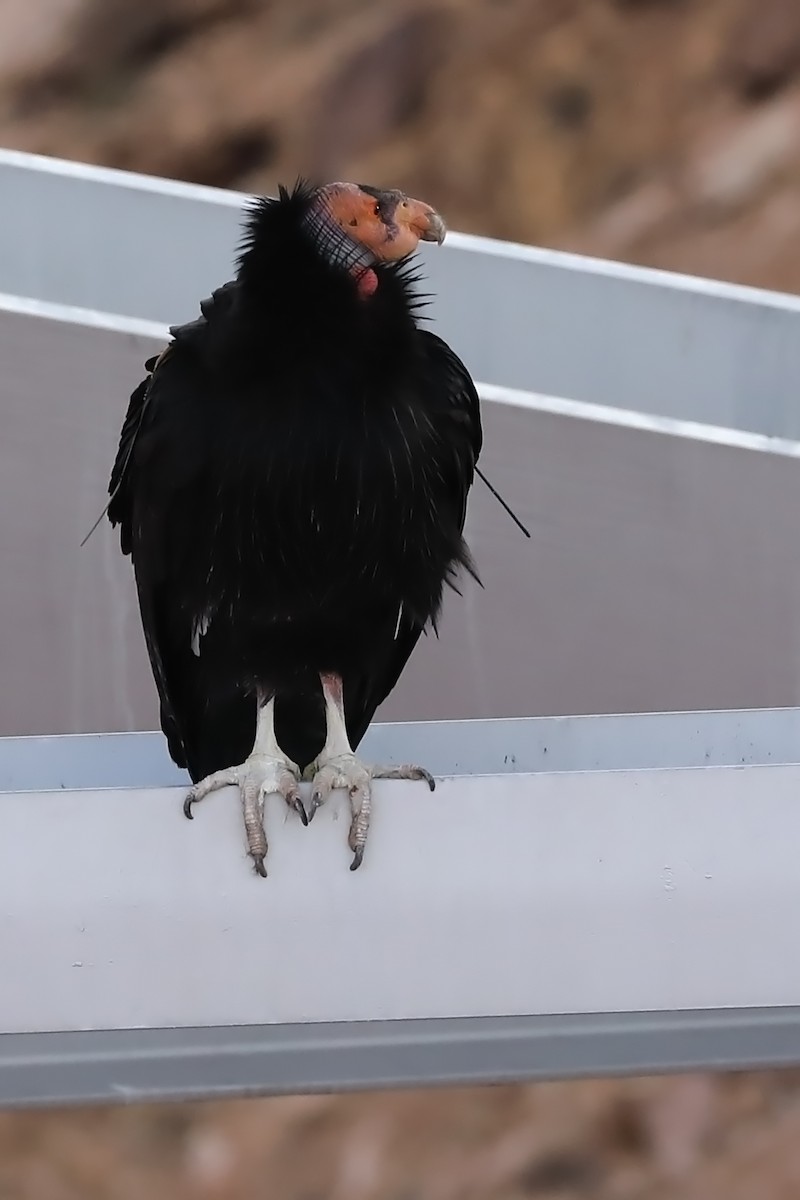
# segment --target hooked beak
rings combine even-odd
[[[414,220],[413,225],[419,232],[420,240],[428,242],[434,242],[440,245],[444,242],[447,230],[444,220],[436,211],[428,206],[420,205],[420,208],[424,210],[420,217]]]

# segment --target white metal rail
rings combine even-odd
[[[479,482],[470,497],[467,534],[486,588],[465,583],[463,599],[449,598],[438,638],[424,639],[382,713],[384,720],[791,705],[800,700],[800,640],[796,634],[800,573],[795,515],[800,509],[800,467],[793,457],[798,445],[606,407],[600,410],[573,400],[516,394],[486,384],[484,468],[533,532],[528,543]],[[106,521],[82,550],[80,542],[106,502],[105,487],[129,393],[142,376],[142,363],[163,344],[163,326],[10,299],[0,303],[3,435],[0,439],[0,554],[6,583],[0,590],[0,627],[16,631],[3,650],[0,733],[11,734],[152,728],[157,720],[155,694],[141,634],[130,567]]]
[[[153,733],[0,740],[0,1105],[281,1091],[800,1062],[800,975],[794,937],[800,821],[800,709],[763,710],[390,725],[371,729],[364,750],[380,758],[422,759],[443,779],[434,796],[410,784],[379,785],[372,838],[362,871],[350,874],[339,801],[306,830],[271,806],[269,879],[248,872],[234,794],[209,798],[191,826],[180,816],[181,778]],[[440,643],[427,642],[414,658],[386,711],[401,716],[506,716],[517,712],[795,705],[800,697],[800,561],[797,556],[800,300],[456,235],[426,261],[440,328],[486,384],[486,468],[535,532],[527,545],[478,488],[471,503],[469,534],[488,588],[448,607]],[[243,197],[0,151],[0,293],[3,423],[0,451],[0,627],[15,632],[3,647],[0,731],[28,732],[147,728],[155,714],[129,573],[106,526],[81,553],[77,544],[99,509],[126,398],[168,323],[194,316],[200,296],[229,275]]]
[[[434,794],[404,783],[378,787],[371,843],[361,872],[350,874],[340,801],[305,830],[276,805],[269,807],[270,877],[260,881],[247,869],[235,792],[215,796],[188,825],[181,814],[179,778],[155,735],[0,741],[0,941],[3,957],[0,1026],[0,1103],[10,1104],[501,1079],[800,1062],[800,979],[794,922],[786,917],[797,905],[796,847],[800,838],[800,710],[378,727],[371,732],[368,753],[427,760],[445,777]],[[34,790],[15,792],[21,774]]]
[[[463,356],[475,377],[496,384],[603,405],[799,439],[800,417],[794,381],[800,376],[800,298],[454,233],[441,249],[422,248],[426,279],[436,297],[435,326]],[[194,318],[199,300],[228,277],[239,238],[243,195],[0,149],[0,292],[168,324]]]

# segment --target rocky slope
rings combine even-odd
[[[717,1081],[697,1076],[663,1080],[605,1081],[342,1097],[301,1097],[209,1105],[143,1106],[52,1114],[0,1115],[0,1194],[8,1200],[144,1200],[155,1195],[177,1200],[448,1200],[795,1200],[800,1191],[800,1081],[796,1073],[738,1075]]]
[[[267,189],[300,173],[387,181],[413,190],[441,206],[453,227],[789,289],[800,285],[800,6],[793,0],[310,0],[6,0],[0,7],[0,144],[226,186]]]

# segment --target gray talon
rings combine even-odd
[[[300,797],[296,796],[292,801],[292,807],[298,815],[303,825],[308,826],[310,818],[307,813]]]
[[[358,869],[363,861],[364,847],[360,847],[355,850],[353,859],[350,866],[350,871],[354,871]]]

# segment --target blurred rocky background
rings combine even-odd
[[[0,145],[227,187],[267,191],[301,173],[402,186],[439,206],[454,228],[788,290],[800,291],[800,0],[242,0],[0,0]],[[4,1200],[137,1200],[141,1197],[308,1200],[792,1200],[800,1196],[800,1073],[573,1083],[373,1096],[325,1097],[0,1116],[0,1197]]]
[[[300,173],[381,181],[406,187],[438,205],[456,228],[790,290],[800,286],[800,2],[786,0],[0,0],[0,144],[225,187],[265,190]]]
[[[0,1115],[0,1195],[6,1200],[369,1200],[796,1200],[800,1192],[800,1075],[794,1071],[714,1077],[704,1076],[549,1084],[337,1097],[298,1097],[193,1105],[151,1106]]]

